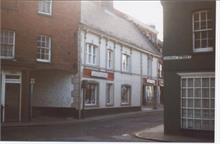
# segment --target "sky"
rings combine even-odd
[[[160,1],[125,1],[119,0],[121,1],[114,1],[114,8],[115,8],[137,19],[146,24],[150,25],[154,25],[156,26],[156,30],[159,32],[158,37],[161,40],[163,40],[163,10]]]

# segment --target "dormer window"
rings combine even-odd
[[[211,14],[212,13],[208,10],[201,10],[193,13],[192,18],[193,40],[193,51],[196,52],[206,52],[213,51],[213,22]]]

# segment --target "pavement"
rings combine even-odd
[[[31,126],[45,126],[52,125],[67,124],[71,124],[76,123],[89,121],[94,120],[106,119],[110,119],[112,118],[124,116],[128,115],[141,113],[144,112],[148,112],[163,111],[163,107],[161,106],[160,105],[157,109],[153,109],[148,107],[144,107],[143,106],[142,111],[130,112],[114,114],[101,116],[96,116],[82,119],[78,119],[71,117],[62,118],[54,117],[43,116],[35,118],[28,122],[12,122],[2,123],[1,126],[4,127],[8,127]]]
[[[144,130],[138,132],[134,134],[137,138],[141,138],[141,139],[154,141],[159,142],[213,142],[213,140],[211,140],[200,138],[198,140],[198,138],[182,136],[178,135],[170,135],[164,134],[164,125],[162,124],[152,128],[148,128]]]

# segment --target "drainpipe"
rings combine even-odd
[[[35,80],[36,79],[32,78],[30,80],[30,102],[29,100],[30,106],[29,108],[30,112],[30,120],[32,120],[32,100],[34,88]]]

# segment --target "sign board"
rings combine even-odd
[[[179,60],[190,59],[193,57],[190,55],[184,55],[180,56],[164,56],[163,59],[166,60]]]
[[[91,76],[102,78],[108,78],[108,73],[95,71],[92,71],[91,74]]]

